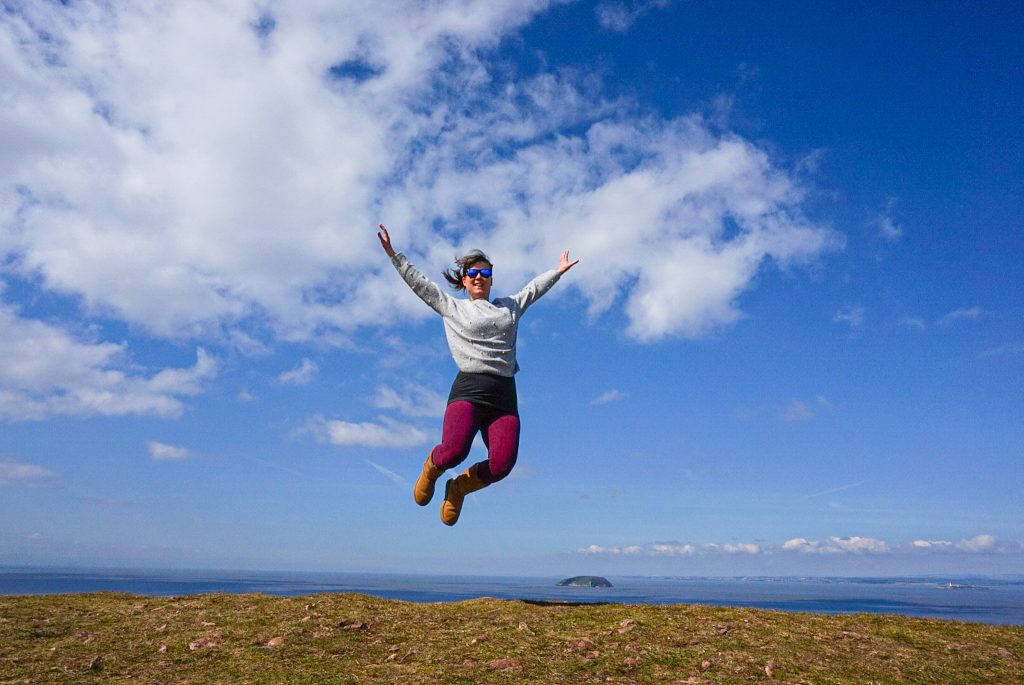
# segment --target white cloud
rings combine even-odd
[[[636,17],[630,9],[624,3],[620,2],[609,1],[600,3],[595,9],[596,16],[600,25],[607,29],[620,32],[623,32],[629,29],[635,21]]]
[[[385,419],[381,424],[368,422],[358,423],[351,423],[343,421],[330,421],[327,426],[329,438],[332,444],[339,445],[362,445],[372,447],[409,447],[424,444],[430,441],[430,437],[425,431],[413,426]]]
[[[406,383],[399,392],[389,386],[379,386],[376,393],[370,400],[372,406],[381,409],[396,409],[405,416],[414,417],[439,417],[444,415],[448,397],[438,393],[426,387],[411,383]]]
[[[880,231],[882,237],[890,241],[895,241],[902,237],[903,231],[898,225],[896,225],[892,218],[888,216],[883,216],[878,218],[878,224]]]
[[[812,547],[818,543],[813,543],[803,538],[794,538],[787,541],[783,544],[782,549],[788,551],[806,551],[812,548]]]
[[[880,236],[885,240],[892,242],[898,241],[903,236],[903,230],[895,221],[892,216],[897,204],[897,198],[891,197],[887,200],[885,208],[876,218],[876,224],[879,228]]]
[[[693,556],[696,552],[696,548],[691,544],[655,543],[649,546],[650,553],[657,556]]]
[[[577,553],[595,555],[610,555],[614,556],[623,555],[631,556],[640,554],[643,550],[638,546],[616,547],[605,547],[593,544],[588,547],[577,549]]]
[[[793,399],[789,405],[778,414],[778,420],[783,422],[790,423],[807,421],[814,417],[814,413],[810,407],[805,403],[797,399]]]
[[[962,540],[956,545],[959,549],[970,552],[983,552],[996,550],[996,540],[993,535],[981,534],[969,539]]]
[[[371,422],[350,422],[339,420],[328,420],[321,417],[313,417],[297,433],[310,433],[319,439],[340,446],[352,446],[400,448],[411,447],[425,444],[431,441],[431,435],[418,427],[396,421],[383,416],[379,423]]]
[[[201,394],[204,382],[216,375],[217,363],[203,348],[198,348],[195,366],[182,369],[165,369],[147,376],[133,369],[126,358],[126,347],[122,344],[83,341],[61,328],[39,321],[22,318],[12,309],[0,304],[0,420],[15,421],[40,420],[59,415],[84,416],[156,415],[162,417],[178,417],[184,409],[180,398]]]
[[[865,318],[865,309],[861,306],[856,306],[837,312],[832,320],[837,323],[845,323],[854,329],[859,329],[863,326]]]
[[[761,553],[761,549],[759,545],[751,543],[727,543],[722,546],[722,551],[728,554],[741,554],[756,555]]]
[[[782,550],[803,553],[818,554],[865,553],[880,554],[889,552],[891,548],[885,541],[872,538],[855,536],[842,538],[833,536],[824,541],[810,540],[802,538],[794,538],[787,541],[782,545]]]
[[[944,316],[938,321],[942,325],[948,325],[960,320],[973,320],[978,318],[984,313],[981,307],[975,306],[975,307],[955,309]]]
[[[0,487],[19,484],[24,485],[33,485],[59,477],[57,473],[38,465],[22,463],[9,459],[0,458]]]
[[[759,545],[751,543],[704,543],[699,548],[693,544],[676,542],[656,542],[645,545],[634,545],[618,547],[605,547],[598,545],[593,545],[575,550],[577,553],[614,556],[627,555],[632,556],[677,557],[692,557],[700,552],[707,554],[741,554],[756,555],[763,552]]]
[[[767,260],[784,266],[813,259],[839,240],[801,215],[802,190],[790,174],[774,166],[763,149],[732,134],[715,135],[698,115],[667,120],[638,112],[634,102],[608,100],[585,76],[509,74],[489,67],[483,52],[549,6],[544,0],[438,0],[274,5],[272,20],[250,1],[111,3],[84,1],[73,3],[26,3],[4,12],[0,27],[3,107],[0,111],[0,261],[47,290],[78,297],[86,313],[100,312],[161,337],[227,339],[256,354],[271,340],[344,340],[362,326],[394,326],[399,320],[430,316],[388,267],[372,232],[378,218],[390,224],[397,245],[435,272],[464,244],[483,245],[500,258],[502,278],[513,288],[553,262],[566,246],[585,260],[563,287],[578,288],[595,317],[621,302],[632,338],[648,342],[670,336],[697,337],[742,317],[737,301]],[[654,250],[676,266],[670,273],[647,268]],[[631,2],[630,16],[664,3]],[[173,402],[141,411],[177,413]]]
[[[759,545],[752,543],[726,543],[722,544],[716,543],[706,543],[701,546],[702,551],[709,553],[721,553],[733,555],[740,554],[756,555],[761,553],[762,549]]]
[[[891,550],[887,542],[872,538],[853,536],[854,537],[842,538],[830,537],[828,545],[844,552],[863,553],[861,552],[874,553],[886,553]]]
[[[590,401],[590,405],[595,406],[602,405],[625,399],[628,395],[616,389],[612,389],[603,393],[597,397]]]
[[[307,358],[304,358],[299,366],[293,370],[282,373],[278,377],[278,382],[283,384],[292,385],[308,385],[319,371],[319,366]]]
[[[368,459],[364,459],[363,461],[396,485],[404,489],[411,487],[411,483],[409,481],[393,471],[374,462]]]
[[[602,556],[671,557],[692,557],[698,555],[770,555],[776,553],[794,553],[812,555],[883,555],[893,553],[894,549],[890,543],[876,538],[857,536],[843,537],[831,536],[823,540],[800,538],[792,538],[779,545],[763,545],[754,543],[736,542],[723,543],[709,542],[697,545],[679,542],[657,542],[640,545],[608,546],[594,544],[574,550],[579,554]],[[971,553],[1004,552],[1008,549],[1006,545],[1000,545],[993,535],[983,534],[955,543],[944,540],[916,539],[909,543],[897,546],[898,550],[925,552],[952,552],[957,551]],[[1017,545],[1024,549],[1024,543]]]
[[[186,448],[164,444],[156,441],[148,441],[147,446],[151,459],[159,461],[168,460],[184,460],[193,458],[195,455]]]
[[[605,0],[596,6],[595,11],[599,24],[606,29],[619,32],[627,31],[640,17],[654,9],[663,9],[669,5],[669,0],[632,0],[628,3],[621,0]]]

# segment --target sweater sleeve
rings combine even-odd
[[[521,312],[526,310],[531,304],[545,294],[560,278],[562,274],[557,269],[553,269],[539,275],[532,280],[519,292],[510,298],[517,303]]]
[[[443,317],[450,313],[454,305],[454,299],[409,262],[406,256],[399,251],[391,258],[391,262],[403,279],[420,299]]]

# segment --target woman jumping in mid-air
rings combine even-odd
[[[520,428],[514,375],[519,369],[516,359],[517,330],[522,313],[554,285],[564,273],[577,264],[579,260],[570,262],[568,250],[562,253],[559,266],[536,277],[516,295],[489,300],[494,265],[482,251],[474,250],[455,261],[456,268],[442,273],[453,289],[467,291],[469,300],[453,298],[416,269],[403,254],[393,249],[387,229],[380,223],[378,237],[384,250],[401,276],[416,294],[442,317],[450,350],[459,372],[453,383],[443,421],[441,442],[432,449],[414,486],[414,501],[423,507],[432,500],[436,481],[444,471],[461,463],[468,455],[476,432],[481,431],[488,450],[487,460],[476,463],[456,478],[447,480],[440,516],[445,525],[453,526],[458,520],[465,496],[506,477],[517,460]]]

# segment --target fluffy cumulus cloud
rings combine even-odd
[[[389,223],[397,246],[435,272],[463,247],[485,245],[500,261],[502,278],[514,286],[552,264],[566,246],[585,260],[570,280],[595,316],[621,305],[632,338],[696,337],[740,318],[739,298],[768,260],[783,266],[812,259],[836,244],[832,234],[803,217],[801,187],[757,145],[734,135],[714,133],[698,115],[666,119],[602,95],[592,80],[551,73],[512,73],[493,58],[503,39],[549,7],[547,0],[441,0],[429,3],[395,0],[275,4],[244,0],[210,2],[116,3],[85,0],[73,3],[8,2],[0,22],[0,262],[9,275],[80,302],[81,317],[102,313],[158,337],[218,341],[257,351],[278,340],[344,339],[361,327],[394,325],[401,318],[428,316],[383,260],[371,230],[379,218]],[[52,397],[5,384],[0,414],[46,414],[68,401],[82,412],[179,412],[174,391],[149,389],[153,379],[123,376],[88,386],[110,398],[76,397],[72,387]],[[120,350],[114,344],[75,345],[77,371],[102,375]],[[676,266],[668,272],[645,268],[654,253]],[[662,2],[621,4],[631,17]],[[342,427],[339,435],[369,434],[371,427]]]
[[[394,409],[409,417],[438,417],[443,416],[447,402],[447,397],[429,388],[413,383],[407,383],[399,389],[395,389],[388,386],[380,386],[370,401],[374,407],[382,409]]]
[[[939,551],[959,551],[971,553],[996,552],[1006,551],[1006,544],[1000,544],[994,536],[989,534],[980,534],[971,538],[963,539],[958,542],[943,540],[926,540],[922,539],[914,540],[911,546],[916,550]]]
[[[948,549],[953,547],[953,543],[949,541],[939,540],[927,540],[919,539],[912,542],[912,547],[916,549]]]
[[[969,539],[961,540],[957,547],[960,549],[971,552],[983,552],[996,550],[996,540],[993,535],[985,534],[981,534]]]
[[[295,435],[312,435],[315,439],[339,446],[355,446],[385,448],[400,448],[424,445],[432,440],[432,433],[416,425],[384,416],[375,421],[354,422],[338,419],[327,419],[321,416],[314,416],[296,431]],[[383,385],[378,387],[374,396],[369,399],[369,404],[379,409],[394,410],[407,417],[439,417],[443,415],[446,403],[446,397],[424,386],[408,382],[398,389]],[[382,474],[381,467],[375,463],[364,460]]]
[[[216,375],[217,362],[200,347],[193,367],[165,369],[148,373],[133,367],[126,355],[124,345],[91,341],[54,325],[21,317],[14,309],[0,304],[0,420],[15,421],[41,420],[58,415],[85,416],[151,415],[174,418],[183,412],[182,398],[199,394],[205,382]]]
[[[722,546],[722,551],[728,554],[741,554],[756,555],[761,553],[761,549],[759,545],[752,543],[727,543]]]
[[[586,547],[578,549],[577,553],[589,555],[609,555],[616,556],[625,555],[629,556],[641,554],[644,550],[639,546],[613,547],[606,547],[593,544]]]
[[[649,550],[651,554],[659,556],[691,556],[696,553],[696,548],[691,544],[667,543],[654,543],[649,546]]]
[[[423,445],[431,441],[431,434],[421,428],[385,417],[376,422],[352,422],[341,420],[329,420],[322,417],[313,417],[296,434],[312,434],[316,439],[338,446],[355,446],[381,448],[402,448]]]
[[[891,547],[887,542],[873,538],[856,536],[846,537],[837,537],[833,536],[823,541],[800,538],[794,538],[785,542],[782,546],[783,551],[816,554],[867,553],[876,554],[891,552]]]

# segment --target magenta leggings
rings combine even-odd
[[[477,474],[484,483],[491,484],[507,476],[516,463],[519,443],[520,421],[517,414],[503,413],[489,406],[476,405],[464,400],[457,400],[448,404],[444,416],[441,443],[435,447],[432,453],[432,461],[438,468],[447,469],[457,466],[467,458],[477,431],[482,431],[483,440],[488,449],[488,459],[477,464]]]

